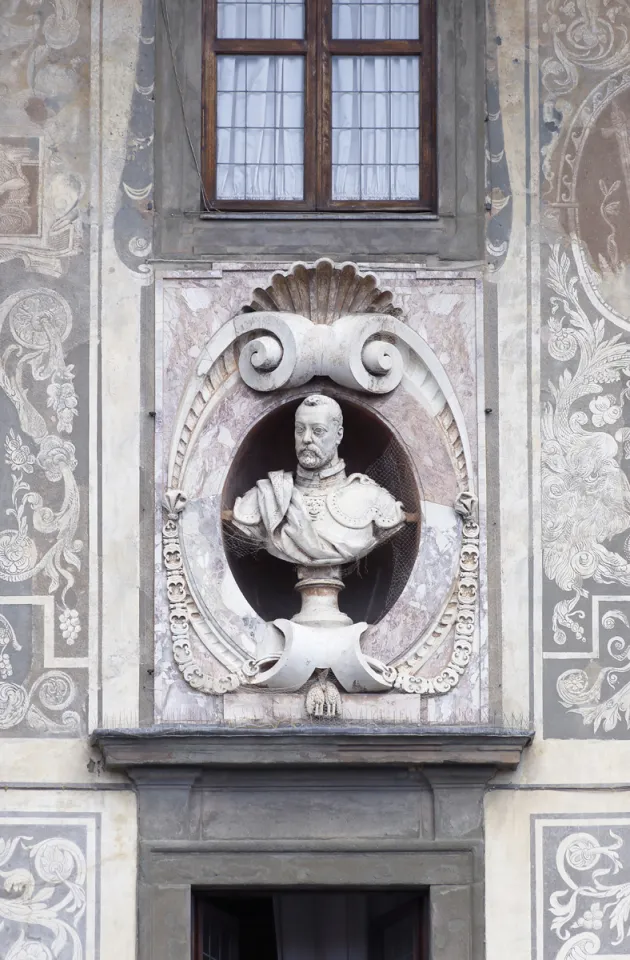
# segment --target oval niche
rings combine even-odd
[[[318,390],[313,382],[310,392],[323,392],[335,398],[342,408],[345,434],[338,450],[346,465],[346,473],[365,473],[403,502],[406,512],[419,516],[421,498],[418,479],[408,452],[402,442],[373,410],[330,389]],[[420,522],[413,522],[358,562],[344,569],[344,588],[339,595],[339,607],[355,622],[378,623],[392,607],[404,589],[416,561],[420,538]],[[295,471],[294,426],[295,410],[304,398],[303,394],[293,400],[280,405],[266,413],[246,435],[234,457],[223,488],[222,510],[231,510],[235,500],[273,470]],[[299,596],[295,591],[296,567],[272,556],[262,549],[255,549],[250,541],[240,536],[226,523],[223,532],[225,552],[234,579],[250,605],[264,621],[292,617],[300,608]]]

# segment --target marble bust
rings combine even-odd
[[[346,474],[344,462],[337,453],[343,434],[342,413],[338,403],[326,395],[313,395],[306,398],[298,408],[295,417],[295,446],[298,463],[295,475],[284,471],[273,471],[234,503],[232,523],[246,536],[262,543],[267,551],[278,558],[298,565],[319,566],[349,563],[369,553],[382,541],[392,536],[405,522],[402,505],[385,489],[363,474]]]
[[[339,456],[338,448],[343,436],[343,420],[341,408],[333,398],[318,393],[307,397],[295,411],[295,447],[298,464],[295,475],[284,471],[272,471],[235,502],[231,521],[241,534],[261,544],[268,553],[298,567],[298,590],[302,593],[303,609],[293,620],[305,623],[329,622],[346,623],[352,622],[337,609],[336,596],[342,586],[340,567],[367,555],[378,545],[393,536],[405,523],[404,507],[390,493],[367,476],[359,473],[347,475],[344,462]]]

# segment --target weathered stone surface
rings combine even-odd
[[[425,764],[460,764],[466,778],[466,767],[511,768],[518,766],[523,749],[531,742],[533,732],[470,728],[380,729],[372,732],[360,728],[343,730],[333,727],[325,732],[307,727],[300,730],[272,730],[196,728],[183,724],[176,727],[158,726],[148,729],[95,731],[91,740],[103,753],[106,765],[111,768],[186,766],[190,767],[244,765],[262,766],[271,765],[283,766],[340,765],[421,766]]]

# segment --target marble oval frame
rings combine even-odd
[[[251,331],[230,320],[206,345],[180,405],[169,458],[166,537],[171,567],[165,562],[175,660],[193,689],[219,694],[249,681],[257,650],[264,644],[265,624],[238,589],[225,554],[221,529],[222,492],[234,451],[270,409],[313,391],[313,386],[302,385],[291,390],[260,393],[247,387],[239,372],[239,354]],[[406,447],[420,483],[422,536],[410,578],[398,599],[380,622],[369,627],[363,641],[365,652],[395,667],[399,665],[420,684],[427,664],[452,634],[457,612],[457,590],[462,548],[462,521],[454,507],[460,494],[471,493],[472,466],[463,417],[443,367],[423,339],[398,319],[386,317],[389,336],[394,335],[405,366],[399,388],[387,394],[357,393],[337,384],[331,393],[368,407]],[[441,684],[426,680],[424,692],[444,693],[456,683]],[[195,637],[205,649],[201,662],[195,651]],[[424,472],[417,470],[417,463],[423,463]]]

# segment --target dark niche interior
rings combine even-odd
[[[354,960],[421,960],[428,955],[429,916],[427,890],[342,890],[307,892],[284,889],[280,891],[195,891],[193,898],[193,960],[333,960],[350,957]]]
[[[372,410],[330,392],[343,408],[344,436],[339,449],[340,456],[345,460],[347,474],[363,472],[389,490],[409,513],[419,513],[418,487],[409,455],[401,442]],[[407,581],[417,554],[420,532],[419,523],[411,523],[364,558],[343,570],[344,587],[339,596],[339,607],[355,622],[376,623],[385,615],[399,597]],[[224,540],[228,561],[235,580],[249,603],[265,621],[292,617],[300,609],[300,599],[295,590],[296,572],[293,565],[271,556],[263,549],[258,549],[226,523],[224,527]],[[223,510],[231,509],[237,496],[242,495],[273,470],[294,471],[296,464],[294,444],[294,416],[301,397],[275,408],[252,428],[236,454],[223,491]]]

